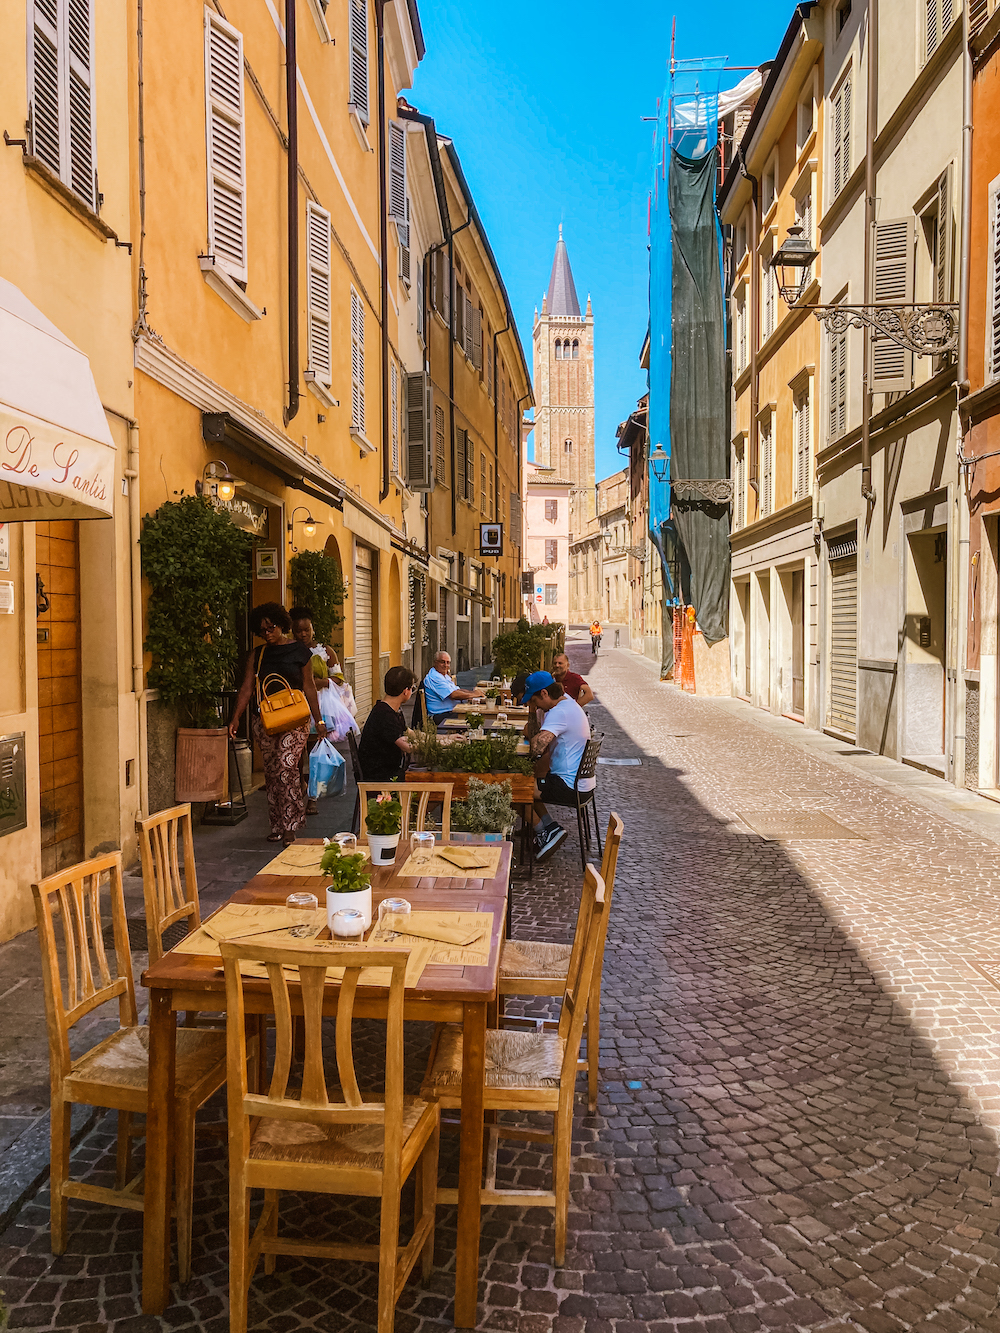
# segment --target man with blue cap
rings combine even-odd
[[[528,722],[524,732],[534,759],[537,797],[533,809],[536,860],[544,860],[566,836],[566,830],[549,816],[544,801],[563,806],[576,807],[574,788],[577,771],[587,743],[591,738],[590,724],[583,710],[545,670],[530,674],[525,683],[522,703],[536,710],[536,717]],[[595,779],[581,779],[580,790],[593,790]]]

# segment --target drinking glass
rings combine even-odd
[[[501,729],[506,729],[508,722],[508,714],[505,712],[498,712],[496,718],[496,726]]]
[[[331,931],[335,939],[360,939],[364,933],[364,917],[363,913],[353,908],[343,908],[333,914],[331,921]]]
[[[358,843],[357,836],[350,832],[341,832],[334,835],[333,841],[340,846],[341,854],[346,856],[357,852]]]
[[[410,835],[410,852],[415,865],[426,865],[430,860],[434,852],[436,842],[434,833],[428,832],[415,832]]]
[[[314,914],[319,905],[316,895],[308,892],[297,892],[287,896],[285,906],[289,909],[291,921],[290,933],[297,938],[305,938],[315,923]]]
[[[411,912],[411,904],[407,900],[400,898],[388,898],[379,903],[376,927],[377,932],[381,934],[383,919],[388,916],[399,918],[408,916]],[[396,921],[395,924],[405,928],[405,922]]]

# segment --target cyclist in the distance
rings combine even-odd
[[[590,626],[590,632],[592,647],[592,654],[596,655],[601,643],[602,631],[602,627],[600,622],[597,618]]]

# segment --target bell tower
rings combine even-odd
[[[594,411],[593,321],[590,297],[582,316],[561,225],[548,287],[540,314],[536,309],[533,330],[534,385],[536,398],[534,455],[536,463],[553,468],[557,477],[570,483],[570,543],[583,534],[595,512],[595,434]]]

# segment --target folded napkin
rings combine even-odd
[[[410,915],[399,916],[392,914],[386,914],[379,928],[383,933],[396,931],[400,935],[411,936],[462,947],[469,945],[483,935],[485,927],[481,925],[464,926],[460,925],[450,926],[442,922],[413,921]],[[373,939],[369,939],[369,943],[381,944],[378,929]]]
[[[489,851],[475,848],[445,846],[437,849],[436,854],[439,858],[462,869],[492,868],[493,859]]]

